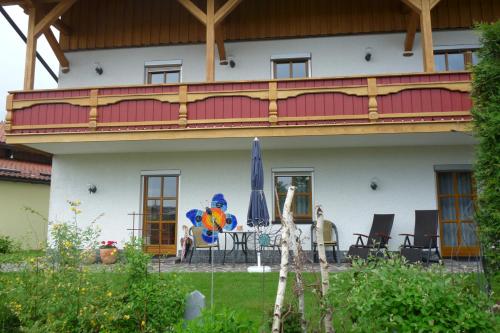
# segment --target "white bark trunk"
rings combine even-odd
[[[324,299],[328,293],[329,285],[329,280],[328,265],[324,243],[324,218],[322,210],[320,206],[315,206],[316,214],[316,219],[317,223],[316,230],[316,236],[320,266],[321,274],[322,298]],[[325,333],[334,333],[335,331],[333,327],[332,318],[332,310],[328,308],[324,319]]]
[[[291,210],[291,206],[295,190],[295,186],[290,186],[288,190],[284,205],[282,221],[281,250],[281,266],[279,275],[279,279],[275,304],[272,328],[272,333],[279,333],[280,331],[282,311],[285,294],[287,279],[289,259],[289,243],[290,235],[289,222],[292,218]]]
[[[307,328],[307,324],[305,316],[304,286],[303,281],[302,275],[304,262],[303,259],[304,258],[303,253],[300,237],[293,219],[287,221],[290,231],[293,256],[295,272],[296,280],[296,288],[295,292],[298,299],[298,310],[301,315],[301,324],[302,332],[306,333]]]

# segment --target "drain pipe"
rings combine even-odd
[[[26,44],[27,40],[27,39],[23,32],[21,31],[17,25],[12,19],[2,6],[0,6],[0,13],[4,16],[7,21],[21,38]],[[58,82],[58,77],[50,67],[48,64],[41,55],[37,52],[36,53],[36,57],[55,81]]]

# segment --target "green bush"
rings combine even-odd
[[[493,24],[485,24],[479,26],[482,47],[479,51],[480,62],[474,67],[473,92],[474,107],[472,111],[474,119],[474,133],[479,142],[476,151],[475,177],[478,185],[478,209],[475,216],[479,227],[479,235],[483,246],[487,273],[492,274],[500,270],[500,165],[500,20]]]
[[[494,332],[498,320],[489,311],[491,305],[486,295],[480,292],[465,275],[447,273],[440,267],[426,268],[406,264],[400,257],[368,264],[353,263],[353,270],[331,276],[329,293],[327,299],[328,305],[333,307],[335,323],[339,331],[351,332]]]
[[[76,332],[170,332],[183,317],[186,289],[174,274],[150,274],[147,269],[151,257],[143,252],[140,240],[134,240],[125,247],[125,267],[116,266],[115,272],[91,272],[81,264],[81,252],[90,244],[95,244],[98,234],[93,227],[81,229],[77,227],[76,216],[80,210],[74,204],[75,222],[53,224],[50,254],[47,258],[33,258],[22,273],[0,273],[0,328],[8,326],[7,332],[24,331],[32,333],[53,332],[69,333]]]
[[[8,254],[14,252],[16,249],[16,245],[14,241],[8,236],[6,236],[0,235],[0,254]]]
[[[223,309],[216,312],[214,311],[206,311],[198,318],[194,320],[180,322],[176,327],[175,332],[179,333],[246,333],[255,332],[252,322],[244,318],[239,314],[233,311],[225,309]]]

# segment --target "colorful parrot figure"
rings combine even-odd
[[[193,209],[187,212],[186,216],[192,223],[195,227],[202,227],[202,239],[207,243],[211,244],[217,241],[219,232],[230,231],[236,228],[237,224],[237,220],[235,216],[226,212],[227,208],[227,202],[222,194],[219,193],[214,195],[211,201],[211,207],[206,207],[205,210]]]

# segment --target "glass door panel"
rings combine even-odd
[[[176,254],[177,211],[178,193],[178,176],[144,176],[144,212],[143,227],[146,246],[146,251],[158,254]]]

